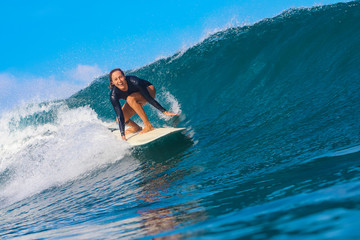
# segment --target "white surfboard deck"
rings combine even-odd
[[[134,146],[138,146],[147,144],[165,136],[178,132],[185,130],[185,128],[179,128],[166,127],[162,128],[156,128],[153,130],[149,132],[143,134],[139,134],[139,132],[126,135],[127,141],[130,145]],[[118,139],[122,140],[119,130],[113,132],[117,137]]]

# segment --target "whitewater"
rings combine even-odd
[[[173,126],[186,128],[186,134],[146,147],[133,149],[125,142],[119,141],[107,128],[116,118],[109,99],[108,76],[98,77],[87,87],[66,99],[21,105],[0,114],[0,239],[360,239],[360,231],[360,1],[308,8],[291,9],[271,18],[264,19],[252,25],[229,28],[215,33],[188,49],[158,60],[138,69],[124,72],[150,81],[157,89],[157,99],[166,109],[181,114],[178,120],[164,117],[152,106],[144,106],[154,127]]]

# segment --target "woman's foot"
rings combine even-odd
[[[139,126],[135,127],[131,127],[129,128],[125,131],[125,135],[132,134],[130,133],[135,133],[143,129]]]
[[[146,125],[144,128],[139,134],[143,134],[150,131],[154,130],[154,127],[150,124],[151,125]]]

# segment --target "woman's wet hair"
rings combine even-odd
[[[124,72],[119,68],[114,68],[116,69],[111,70],[109,74],[109,78],[110,82],[108,87],[109,89],[113,89],[114,85],[112,82],[112,74],[117,71],[120,71],[121,72],[123,76],[125,76]]]

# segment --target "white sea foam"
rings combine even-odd
[[[168,109],[168,111],[173,112],[177,114],[179,114],[183,111],[181,111],[181,106],[177,99],[169,92],[163,88],[161,89],[161,93],[159,94],[161,99],[161,104],[163,105],[170,106]],[[165,115],[158,111],[156,111],[157,114],[159,118],[167,120],[171,118]]]
[[[0,119],[0,168],[0,203],[12,203],[42,191],[50,187],[62,184],[98,167],[104,164],[114,162],[124,157],[128,149],[128,145],[115,140],[115,136],[106,129],[105,124],[98,119],[96,113],[88,107],[70,109],[65,106],[53,103],[40,106],[29,106],[17,109],[2,115]],[[49,114],[49,110],[54,112],[55,120],[45,123],[33,123],[22,125],[21,120],[25,117],[29,117],[41,113]]]

